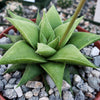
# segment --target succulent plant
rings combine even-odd
[[[96,68],[96,66],[89,61],[80,51],[81,49],[90,44],[100,39],[100,36],[91,33],[79,32],[74,32],[75,29],[83,17],[77,18],[75,21],[75,17],[77,17],[79,11],[84,1],[84,0],[82,0],[83,2],[80,3],[73,17],[63,22],[62,21],[59,16],[54,6],[51,7],[48,12],[43,14],[43,18],[41,21],[41,18],[38,13],[36,23],[33,22],[28,19],[19,16],[14,14],[10,11],[9,12],[12,18],[7,18],[7,20],[13,24],[17,29],[20,32],[21,36],[10,36],[11,40],[14,38],[16,39],[17,37],[17,42],[13,40],[13,44],[0,45],[3,48],[7,50],[7,51],[0,60],[0,64],[14,64],[4,73],[12,72],[21,69],[25,69],[23,76],[18,85],[19,86],[24,84],[28,81],[33,79],[37,76],[45,72],[48,73],[55,83],[59,91],[59,92],[61,96],[61,90],[63,78],[64,71],[66,66],[70,64],[77,65],[87,66],[89,67]]]

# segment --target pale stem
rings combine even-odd
[[[64,40],[72,27],[75,21],[78,16],[78,15],[80,12],[84,4],[85,4],[86,0],[81,0],[72,18],[72,19],[69,24],[64,34],[59,43],[59,47]]]

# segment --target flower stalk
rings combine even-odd
[[[72,18],[72,19],[69,24],[68,27],[65,32],[59,43],[59,47],[65,39],[67,35],[72,27],[76,19],[82,8],[86,1],[87,0],[81,0]]]

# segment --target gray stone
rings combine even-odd
[[[95,77],[89,77],[88,80],[88,84],[94,89],[98,90],[98,92],[100,88],[99,83],[100,85],[100,79]]]
[[[39,98],[39,100],[49,100],[49,98],[47,97],[41,97],[43,98]]]
[[[21,97],[23,94],[21,87],[17,87],[17,85],[14,86],[14,89],[16,92],[18,96],[18,97]],[[16,88],[17,87],[17,88]]]
[[[79,83],[76,85],[77,87],[78,88],[84,92],[87,92],[87,85],[88,87],[87,83],[80,83],[82,82]]]
[[[49,83],[50,88],[54,88],[55,87],[55,83],[54,82],[48,74],[46,77],[46,78],[48,85]]]
[[[21,78],[20,78],[16,80],[16,84],[18,84],[20,82]]]
[[[63,79],[62,91],[65,90],[67,90],[71,88],[70,84],[69,84],[64,80]]]
[[[49,100],[55,100],[57,98],[53,95],[55,94],[53,94],[49,96]]]
[[[17,95],[15,91],[13,90],[15,89],[8,89],[3,91],[3,96],[7,97],[9,99],[13,99],[17,97]]]
[[[7,44],[8,42],[8,38],[4,37],[0,39],[0,44]],[[10,42],[11,42],[11,41],[10,40]]]
[[[12,75],[14,78],[20,78],[21,76],[21,72],[17,71]]]
[[[38,88],[34,89],[33,88],[32,92],[34,96],[38,96],[40,91],[40,89]]]
[[[37,97],[31,97],[31,98],[27,100],[39,100],[39,98]]]
[[[45,91],[45,87],[44,87],[40,89],[42,90],[40,91]]]
[[[2,78],[4,77],[0,75],[0,80],[4,79]]]
[[[33,95],[34,94],[30,91],[29,91],[25,93],[25,97],[26,99],[30,99]]]
[[[14,35],[15,31],[12,29],[8,31],[9,36],[10,35]]]
[[[24,94],[26,92],[29,91],[29,88],[24,85],[21,86],[21,87],[23,91]]]
[[[6,43],[11,43],[11,39],[10,38],[6,38]]]
[[[11,75],[7,73],[7,75],[6,73],[3,77],[8,81],[11,77]]]
[[[61,98],[57,96],[56,98],[55,96],[55,100],[62,100],[62,98]]]
[[[5,89],[13,89],[14,87],[14,85],[8,83],[8,84],[5,85]]]
[[[3,75],[4,71],[4,69],[2,68],[0,68],[0,75]]]
[[[2,79],[2,81],[4,84],[5,86],[7,84],[7,80],[6,79]]]
[[[96,66],[100,66],[100,56],[97,56],[92,59],[94,59],[94,63]]]
[[[0,91],[2,91],[4,86],[3,82],[0,80]]]
[[[98,56],[100,51],[97,47],[93,47],[95,48],[92,48],[91,53],[90,55],[94,57],[94,56]]]
[[[75,94],[79,92],[79,89],[74,86],[73,85],[72,89]]]
[[[87,88],[88,92],[92,93],[93,91],[94,93],[94,89],[88,85]]]
[[[46,91],[41,91],[39,94],[40,99],[42,97],[47,97],[48,95]]]
[[[42,82],[34,81],[28,81],[26,85],[27,87],[32,88],[42,88],[43,86]]]
[[[16,80],[16,78],[11,78],[9,81],[10,84],[15,84]]]
[[[82,91],[80,91],[76,94],[75,99],[76,100],[85,100],[85,96]]]
[[[18,100],[25,100],[25,98],[26,97],[22,96],[17,99]]]
[[[100,56],[97,56],[93,58],[94,62],[94,63],[96,66],[100,66]]]
[[[63,100],[74,100],[73,95],[72,96],[71,92],[67,91],[64,91],[63,94]]]
[[[8,68],[4,65],[0,65],[2,66],[0,67],[4,69],[4,71]]]

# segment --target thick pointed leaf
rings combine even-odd
[[[3,50],[7,50],[12,46],[13,46],[14,43],[9,43],[11,44],[0,44],[0,48],[5,49]]]
[[[59,48],[63,47],[68,41],[72,35],[72,34],[79,23],[81,21],[83,17],[81,17],[77,19],[73,25],[71,29],[67,35],[65,39],[62,43],[60,47]],[[60,38],[60,40],[63,36],[69,24],[69,22],[66,23],[59,26],[54,30],[56,37],[59,36]]]
[[[39,11],[38,10],[36,21],[36,23],[38,26],[41,20],[41,17],[39,13]]]
[[[62,24],[62,20],[61,20],[59,15],[55,7],[54,8],[54,4],[49,10],[47,13],[47,17],[49,21],[49,22],[53,29],[54,29],[58,26]]]
[[[14,64],[4,72],[4,74],[13,72],[18,70],[22,70],[25,69],[26,65],[24,64]]]
[[[68,43],[75,45],[79,50],[80,50],[86,46],[89,45],[94,42],[98,40],[100,40],[100,35],[96,35],[91,33],[81,32],[77,32],[73,33],[73,34]]]
[[[22,37],[19,35],[11,35],[5,34],[6,36],[10,38],[10,40],[14,43],[20,40],[22,40]]]
[[[74,45],[70,44],[66,46],[59,50],[56,54],[49,58],[49,60],[54,61],[62,62],[66,62],[68,64],[74,64],[78,65],[87,66],[91,67],[96,68],[95,65],[94,65],[85,58],[81,53]]]
[[[48,43],[52,41],[55,37],[54,31],[53,30],[48,20],[46,15],[44,13],[43,19],[41,25],[40,34],[43,34],[46,39]],[[43,37],[40,37],[40,41],[41,43],[41,38]]]
[[[56,38],[47,45],[55,49],[55,47],[56,49],[59,43],[59,37]]]
[[[45,34],[40,34],[40,43],[42,43],[47,44],[47,40],[45,36],[43,35]]]
[[[38,27],[32,23],[21,20],[15,19],[11,18],[13,19],[9,18],[7,18],[7,20],[13,24],[22,35],[25,40],[33,47],[36,48],[36,46],[38,42]]]
[[[37,66],[39,65],[33,64],[28,64],[26,67],[25,71],[18,85],[19,86],[23,85],[24,84],[38,76],[42,73],[42,71],[41,67]]]
[[[26,18],[20,16],[13,13],[9,10],[8,11],[9,15],[13,18],[25,21],[33,23],[32,21]]]
[[[64,75],[63,79],[71,85],[71,81],[70,74],[70,68],[69,67],[71,66],[66,66],[64,71]]]
[[[38,45],[36,53],[45,57],[48,57],[54,54],[55,52],[56,54],[56,50],[47,45],[42,43],[38,43]]]
[[[20,42],[15,43],[4,55],[0,60],[0,64],[11,64],[18,63],[16,64],[21,63],[39,63],[46,62],[45,59],[34,53],[36,52],[28,45],[23,41],[18,41]]]
[[[61,96],[61,89],[63,80],[63,76],[65,67],[65,64],[59,63],[58,63],[49,62],[45,64],[41,64],[42,68],[48,73],[55,83],[57,87],[60,94]]]

